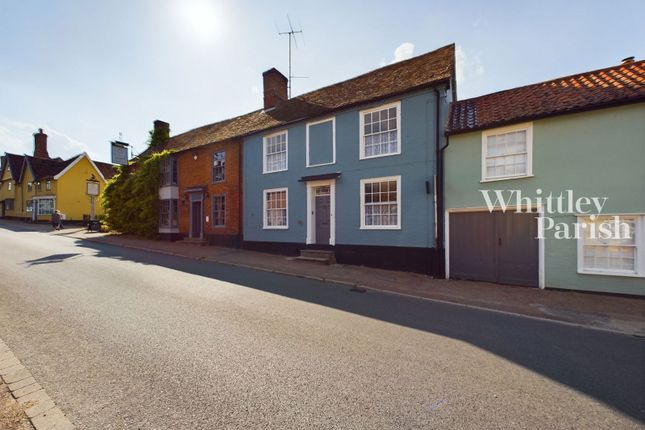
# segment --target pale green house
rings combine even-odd
[[[448,126],[448,145],[443,151],[445,167],[445,269],[447,278],[479,280],[544,288],[569,289],[637,295],[645,295],[645,62],[628,59],[618,66],[574,75],[453,103]],[[501,207],[510,202],[506,212]]]

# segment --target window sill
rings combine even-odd
[[[333,165],[337,162],[333,161],[335,162],[324,163],[318,164],[312,164],[306,165],[306,168],[311,168],[323,166]]]
[[[362,226],[361,225],[360,230],[401,230],[401,226]]]
[[[401,151],[396,152],[384,154],[369,156],[360,155],[359,158],[359,160],[366,160],[391,156],[401,155]]]
[[[283,170],[268,171],[264,171],[261,173],[266,174],[270,174],[274,173],[285,172],[289,170],[287,169],[281,169]]]
[[[288,226],[279,226],[281,227],[273,226],[269,227],[267,226],[263,226],[263,230],[287,230],[288,228]]]
[[[480,180],[480,183],[496,182],[501,181],[512,180],[529,178],[533,178],[535,176],[531,174],[530,175],[514,176],[505,177],[497,178],[484,179]]]
[[[645,274],[632,273],[628,272],[622,272],[604,271],[578,270],[577,273],[581,275],[594,275],[609,276],[622,277],[641,278],[645,278]]]

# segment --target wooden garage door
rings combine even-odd
[[[477,280],[527,286],[538,286],[538,258],[537,222],[535,213],[495,212],[470,212],[468,213],[451,213],[449,220],[449,235],[450,245],[449,252],[450,278],[457,279]]]

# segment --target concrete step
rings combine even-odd
[[[334,264],[336,263],[334,251],[307,249],[301,249],[300,252],[300,256],[295,258],[298,260],[318,262],[326,264]]]

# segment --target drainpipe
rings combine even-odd
[[[436,108],[435,129],[435,148],[436,152],[435,157],[436,166],[435,185],[435,197],[436,201],[435,206],[435,249],[436,253],[435,264],[435,273],[439,278],[442,274],[444,265],[443,262],[445,257],[444,254],[443,239],[444,234],[443,230],[444,218],[443,202],[444,198],[443,193],[443,149],[440,144],[440,124],[441,119],[440,108],[440,94],[439,89],[435,88],[435,104]]]

